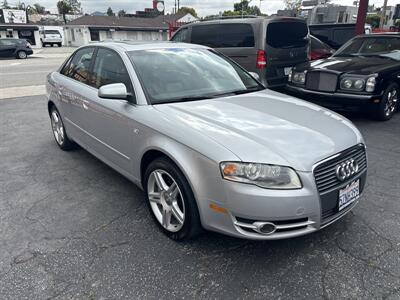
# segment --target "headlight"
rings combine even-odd
[[[366,86],[365,90],[368,92],[373,92],[375,90],[376,82],[376,78],[374,77],[370,77],[367,79]]]
[[[288,167],[255,163],[229,162],[222,162],[220,165],[222,175],[224,179],[244,183],[256,185],[263,188],[274,189],[298,189],[302,188],[301,182],[296,172],[292,169]]]
[[[291,81],[298,84],[304,84],[306,80],[306,73],[304,72],[293,72],[291,75]]]
[[[364,89],[365,82],[363,79],[351,78],[343,78],[341,81],[340,85],[341,89],[350,90],[358,90],[360,91]]]

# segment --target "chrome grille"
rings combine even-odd
[[[359,171],[353,176],[356,176],[364,171],[367,167],[367,161],[365,147],[362,145],[358,145],[344,151],[338,155],[318,165],[314,170],[314,175],[317,187],[320,194],[322,195],[336,188],[344,183],[338,179],[336,175],[336,166],[341,163],[349,159],[353,159],[357,162],[359,166]]]
[[[335,92],[337,87],[337,83],[338,77],[336,74],[332,73],[315,71],[307,73],[306,86],[306,88],[312,90],[328,92]]]

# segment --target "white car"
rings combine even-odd
[[[57,44],[60,48],[62,45],[62,37],[61,33],[57,30],[43,30],[41,36],[41,42],[43,47],[47,46],[45,45],[49,45],[54,46],[52,45]]]

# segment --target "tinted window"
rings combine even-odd
[[[92,74],[90,77],[90,85],[99,88],[104,85],[115,83],[123,83],[126,85],[128,92],[132,92],[131,81],[127,71],[122,60],[118,54],[114,51],[102,48],[99,48],[96,57],[94,65]]]
[[[173,36],[172,41],[181,42],[186,42],[188,39],[188,28],[184,28],[180,30]]]
[[[16,42],[13,40],[8,40],[4,39],[6,40],[0,40],[0,45],[8,46],[12,45],[16,45]]]
[[[54,34],[61,35],[59,31],[55,30],[45,30],[44,33],[47,34]]]
[[[192,29],[192,43],[200,44],[215,48],[224,48],[247,47],[254,47],[254,33],[251,24],[221,24],[219,25],[208,25],[194,26]]]
[[[337,54],[334,56],[348,56],[365,55],[386,54],[391,52],[395,52],[400,50],[400,38],[396,37],[366,37],[364,38],[355,38],[338,50]]]
[[[308,44],[307,34],[308,36],[308,28],[305,22],[272,22],[267,25],[267,44],[272,47],[277,48],[284,48],[303,47]]]
[[[94,48],[84,48],[77,51],[70,62],[64,67],[61,73],[69,77],[81,82],[86,83],[88,78],[90,65],[94,50]]]
[[[251,76],[236,64],[211,50],[203,49],[192,49],[172,48],[170,49],[138,50],[129,52],[132,62],[146,92],[150,101],[155,104],[160,103],[202,100],[200,99],[217,97],[222,94],[229,94],[246,93],[256,90],[263,89]]]

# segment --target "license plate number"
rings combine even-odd
[[[290,67],[285,67],[284,69],[284,73],[286,76],[289,75],[290,72],[292,68]]]
[[[360,194],[360,181],[359,179],[355,181],[354,181],[339,191],[339,204],[338,202],[339,211],[343,210],[345,208],[351,204],[359,198]]]

